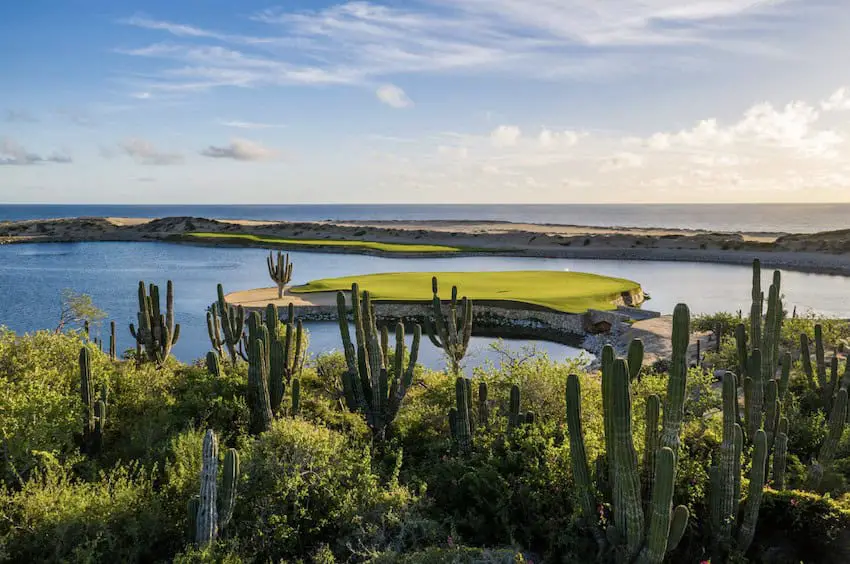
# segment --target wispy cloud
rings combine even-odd
[[[222,126],[240,129],[260,129],[283,128],[287,126],[284,124],[275,124],[271,123],[255,122],[236,120],[224,120],[220,119],[216,122]]]
[[[68,154],[56,152],[46,155],[41,155],[30,152],[17,142],[9,138],[4,137],[0,139],[0,165],[33,165],[43,163],[55,163],[64,164],[71,163],[72,159]]]
[[[25,110],[7,109],[5,115],[5,121],[8,123],[33,123],[38,122],[38,119],[31,113]]]
[[[139,138],[131,138],[123,141],[118,145],[118,149],[128,156],[132,157],[138,164],[145,165],[173,165],[183,163],[184,159],[183,155],[179,153],[163,151],[157,148],[149,141]]]
[[[267,34],[260,36],[209,30],[187,23],[163,21],[143,16],[130,17],[122,23],[162,32],[187,43],[159,43],[119,51],[132,56],[160,58],[177,64],[162,67],[156,79],[144,84],[144,90],[192,91],[224,86],[249,86],[299,84],[380,84],[396,74],[454,72],[496,73],[535,78],[551,79],[603,77],[685,62],[692,64],[704,53],[714,50],[736,50],[751,56],[782,55],[770,41],[770,31],[794,0],[600,0],[589,4],[586,0],[422,0],[406,7],[366,1],[349,1],[318,10],[266,10],[253,15],[252,20],[266,25]],[[391,90],[378,91],[379,100],[402,108],[407,102]]]
[[[221,159],[230,159],[240,161],[262,161],[275,159],[278,155],[278,151],[264,146],[258,143],[246,139],[234,138],[227,146],[210,146],[200,152],[202,155],[207,157]]]

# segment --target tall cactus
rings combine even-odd
[[[138,298],[139,303],[138,322],[138,330],[131,322],[130,327],[131,335],[143,349],[149,361],[162,365],[170,355],[172,348],[178,341],[180,332],[180,324],[174,324],[174,308],[173,283],[169,279],[167,283],[166,302],[166,313],[162,315],[160,302],[159,287],[153,284],[149,285],[149,296],[144,281],[139,281]]]
[[[96,403],[93,388],[90,350],[86,347],[82,347],[79,356],[80,386],[81,399],[83,407],[82,420],[82,441],[81,452],[89,454],[94,454],[93,449],[96,424],[96,415],[95,411]]]
[[[267,260],[267,265],[270,278],[276,283],[278,290],[278,299],[282,298],[286,287],[291,281],[293,269],[293,265],[289,259],[289,254],[280,252],[275,253],[270,251]]]
[[[460,453],[465,454],[471,450],[473,441],[472,437],[474,428],[470,399],[471,395],[471,384],[469,380],[463,377],[457,377],[456,382],[455,391],[456,407],[451,409],[449,413],[449,421],[452,438],[457,446]]]
[[[608,548],[613,549],[619,562],[655,564],[662,562],[666,554],[675,548],[683,536],[689,515],[686,506],[672,507],[676,457],[670,447],[660,447],[649,457],[645,456],[644,465],[651,459],[651,486],[647,488],[647,501],[642,500],[640,472],[633,440],[629,370],[626,361],[614,358],[613,362],[603,362],[602,381],[607,457],[613,480],[611,484],[611,503],[613,514],[604,532],[597,527],[597,502],[594,498],[582,428],[580,382],[578,376],[570,375],[567,380],[566,401],[572,468],[583,519],[589,525],[600,548],[600,555]],[[654,435],[660,443],[657,412]],[[603,353],[605,357],[614,356],[611,352]]]
[[[489,428],[489,422],[490,424],[489,416],[488,393],[488,388],[487,383],[483,381],[479,383],[478,392],[478,425],[484,428]]]
[[[772,474],[773,488],[780,491],[785,489],[785,472],[787,463],[788,429],[788,420],[785,418],[781,418],[774,445],[773,466]]]
[[[245,323],[245,310],[241,305],[235,306],[228,304],[225,298],[223,286],[220,284],[217,285],[217,294],[218,298],[217,302],[218,314],[223,332],[223,341],[228,350],[232,365],[237,363],[239,352],[239,347],[241,346]],[[242,354],[242,357],[247,360],[247,355]]]
[[[820,485],[826,468],[830,466],[834,458],[835,452],[846,425],[848,408],[848,388],[841,388],[837,395],[830,413],[827,428],[827,435],[822,444],[816,459],[812,461],[809,471],[809,487],[816,490]]]
[[[269,354],[269,385],[271,404],[274,414],[279,412],[286,389],[303,368],[304,357],[303,344],[303,326],[300,319],[293,324],[294,316],[294,310],[290,306],[289,313],[289,319],[286,325],[284,339],[280,340],[280,323],[278,309],[273,304],[269,304],[266,311],[265,322],[271,339]]]
[[[230,448],[225,454],[220,497],[218,493],[218,485],[217,481],[219,458],[218,442],[215,433],[209,429],[205,434],[203,442],[200,495],[189,502],[189,515],[190,527],[195,543],[202,548],[213,542],[231,521],[237,497],[237,486],[240,474],[240,460],[237,450]]]
[[[337,295],[338,315],[340,332],[346,359],[347,369],[342,378],[346,404],[351,411],[359,411],[364,417],[374,436],[380,440],[384,438],[397,413],[406,394],[412,383],[421,339],[421,329],[419,325],[414,325],[414,334],[410,349],[410,358],[406,369],[404,365],[405,344],[404,340],[405,330],[401,321],[396,326],[395,336],[396,342],[395,355],[390,366],[384,353],[374,311],[369,293],[364,291],[361,298],[358,285],[353,284],[351,294],[356,340],[352,342],[349,330],[345,295],[339,291]]]
[[[438,284],[437,277],[432,277],[432,284],[433,297],[432,299],[433,321],[426,317],[426,331],[431,341],[435,347],[443,349],[450,362],[452,374],[459,375],[462,360],[466,354],[472,332],[473,318],[473,302],[464,296],[458,304],[458,290],[456,286],[452,287],[451,297],[448,316],[444,314],[441,300],[438,294]]]
[[[758,429],[754,435],[751,468],[749,478],[749,490],[743,511],[739,510],[741,490],[741,476],[743,444],[743,432],[737,421],[737,381],[734,373],[726,372],[723,377],[723,434],[718,465],[710,469],[711,482],[710,498],[711,514],[711,529],[714,540],[714,549],[717,561],[723,561],[731,551],[746,552],[754,537],[766,474],[768,455],[768,438],[764,430]],[[779,434],[787,439],[787,435]]]
[[[266,431],[270,428],[273,417],[269,389],[269,363],[268,346],[269,340],[267,328],[262,324],[258,313],[253,312],[249,321],[249,348],[248,386],[247,401],[250,412],[250,429],[253,434],[258,434]]]
[[[209,351],[206,356],[206,366],[208,373],[218,378],[222,377],[222,370],[220,358],[218,354],[213,351]]]
[[[663,422],[660,440],[660,446],[670,448],[677,461],[681,442],[680,437],[681,427],[684,416],[684,404],[687,381],[688,364],[687,355],[690,331],[690,313],[686,304],[678,304],[674,307],[672,334],[672,351],[667,388],[667,392],[663,414]]]

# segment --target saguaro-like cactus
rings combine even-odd
[[[352,342],[348,326],[345,296],[341,291],[337,296],[339,325],[347,366],[342,383],[347,405],[350,410],[361,412],[375,437],[383,440],[389,427],[394,419],[413,380],[421,336],[420,325],[414,325],[414,334],[410,349],[410,358],[406,369],[404,365],[405,345],[404,339],[405,329],[401,322],[396,325],[396,344],[393,362],[388,363],[381,344],[381,339],[369,293],[364,291],[361,300],[358,286],[353,283],[351,292],[356,342]]]
[[[641,497],[641,483],[632,431],[631,397],[629,373],[626,361],[618,359],[603,363],[603,399],[607,438],[606,443],[607,459],[613,480],[611,484],[611,503],[613,514],[604,532],[596,527],[598,502],[594,499],[582,427],[580,382],[577,375],[568,376],[566,396],[568,430],[570,441],[572,468],[583,518],[590,527],[602,553],[608,549],[613,549],[619,562],[660,563],[666,554],[677,546],[684,533],[688,518],[688,509],[682,505],[673,509],[672,504],[676,457],[670,447],[659,447],[645,462],[652,459],[648,497],[645,503]],[[654,432],[646,431],[660,441],[657,412]],[[612,350],[604,356],[613,355]]]
[[[286,325],[285,335],[283,339],[279,339],[280,327],[277,308],[270,303],[266,312],[266,325],[271,339],[269,355],[269,386],[272,409],[276,414],[279,410],[287,388],[301,371],[303,367],[304,358],[303,341],[303,326],[301,320],[297,320],[293,324],[293,309],[289,313],[289,321]]]
[[[211,429],[205,433],[203,445],[200,495],[189,502],[189,518],[192,534],[197,545],[202,548],[214,540],[224,531],[231,520],[236,501],[238,480],[240,475],[240,464],[238,452],[234,449],[229,449],[225,455],[221,487],[221,496],[218,495],[217,479],[219,459],[217,437]]]
[[[292,278],[293,266],[289,259],[289,254],[280,252],[275,253],[270,251],[267,261],[268,270],[270,278],[275,282],[278,288],[278,299],[282,298],[287,284],[289,284]]]
[[[488,393],[488,387],[486,382],[479,382],[478,393],[478,424],[485,428],[489,428],[489,416]]]
[[[245,312],[242,306],[232,306],[226,302],[222,284],[218,284],[217,288],[218,302],[217,300],[218,314],[223,332],[223,341],[228,350],[232,365],[237,364],[239,347],[241,346],[245,323]],[[242,355],[247,361],[247,354]]]
[[[143,349],[149,360],[161,365],[165,362],[179,338],[180,330],[180,325],[174,323],[174,302],[172,281],[168,280],[167,284],[166,301],[166,311],[164,316],[161,312],[159,289],[156,285],[150,284],[148,296],[144,281],[139,281],[138,298],[139,302],[138,329],[130,323],[130,331],[133,337]]]
[[[269,365],[268,344],[269,340],[267,328],[262,324],[259,314],[254,311],[249,320],[249,331],[248,342],[249,356],[247,402],[250,412],[250,429],[253,434],[258,434],[266,431],[270,428],[273,417],[269,389]]]
[[[749,490],[743,510],[739,510],[741,494],[741,476],[743,444],[743,432],[737,421],[737,382],[734,374],[728,371],[723,378],[723,435],[719,456],[719,464],[710,469],[711,487],[710,496],[711,518],[711,529],[714,539],[714,552],[718,561],[724,561],[731,551],[745,553],[753,539],[766,478],[768,451],[768,437],[764,430],[758,429],[753,437],[753,444]],[[780,434],[787,442],[787,434]]]
[[[473,306],[472,301],[464,297],[458,302],[458,291],[456,286],[452,286],[452,291],[448,315],[444,314],[441,300],[438,294],[438,283],[437,278],[433,276],[432,281],[433,299],[432,297],[433,321],[426,317],[426,332],[435,347],[443,349],[449,360],[453,374],[459,375],[461,362],[466,354],[472,332],[473,316]]]
[[[848,388],[841,388],[837,394],[830,413],[827,428],[827,435],[822,444],[817,457],[812,463],[809,470],[809,487],[816,490],[819,486],[825,470],[833,461],[836,449],[843,433],[847,421],[848,403]]]
[[[213,349],[219,357],[223,357],[224,355],[223,343],[221,329],[221,324],[216,305],[214,304],[206,314],[206,319],[209,338]]]
[[[221,361],[219,355],[213,351],[209,351],[206,356],[206,368],[210,374],[217,377],[221,377],[222,373]]]
[[[449,413],[449,421],[452,438],[457,446],[460,453],[464,454],[469,452],[472,447],[474,426],[471,405],[471,384],[469,380],[463,377],[456,378],[456,407],[451,409]]]

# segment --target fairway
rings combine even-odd
[[[466,296],[476,301],[487,302],[507,301],[531,304],[568,313],[585,313],[588,309],[611,310],[616,308],[614,301],[625,293],[640,292],[640,285],[633,281],[593,274],[557,271],[500,271],[496,272],[415,272],[385,273],[316,280],[290,289],[294,293],[326,292],[350,289],[353,282],[357,282],[362,290],[368,290],[376,301],[398,301],[411,302],[428,301],[432,298],[431,285],[432,276],[437,276],[440,286],[440,297],[445,300],[450,298],[451,286],[458,286],[459,296]]]
[[[215,239],[235,243],[241,241],[295,247],[299,246],[312,247],[345,247],[359,249],[369,249],[387,252],[412,253],[452,253],[465,250],[459,247],[455,247],[439,245],[428,245],[374,242],[368,241],[327,240],[323,239],[292,239],[262,236],[250,234],[215,233],[205,233],[191,232],[186,236],[203,239]]]

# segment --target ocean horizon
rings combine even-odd
[[[847,229],[850,203],[820,204],[786,204],[377,204],[301,204],[203,205],[187,204],[165,205],[103,204],[0,204],[0,221],[9,221],[79,217],[148,217],[187,216],[223,219],[245,219],[270,221],[381,220],[417,221],[434,220],[457,221],[486,221],[607,227],[672,228],[719,231],[810,233]]]

